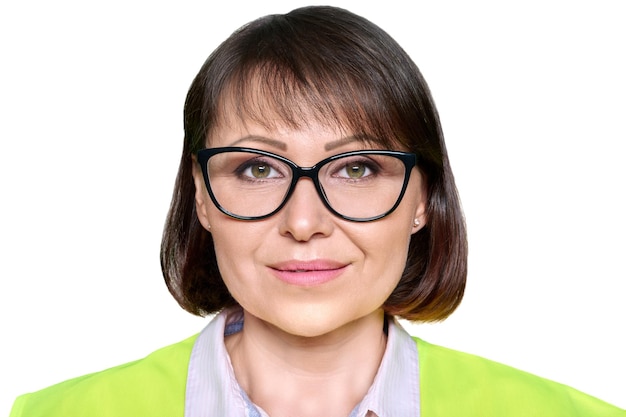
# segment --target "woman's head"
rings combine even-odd
[[[268,16],[250,23],[231,35],[207,60],[191,85],[185,105],[185,142],[171,208],[164,232],[161,257],[163,271],[168,287],[183,308],[195,314],[211,313],[237,303],[224,283],[217,261],[213,237],[199,221],[194,198],[198,184],[193,183],[194,155],[203,148],[225,145],[221,140],[225,130],[244,126],[265,131],[309,131],[323,127],[337,137],[348,135],[378,149],[390,149],[415,153],[418,157],[417,165],[425,192],[425,212],[420,230],[410,234],[407,253],[397,259],[406,259],[406,265],[402,265],[398,284],[384,303],[385,312],[416,320],[440,320],[450,314],[461,300],[465,282],[467,253],[464,224],[436,110],[427,86],[415,64],[392,38],[370,22],[345,10],[328,7],[310,7],[295,10],[285,15]],[[235,220],[250,228],[254,222]]]

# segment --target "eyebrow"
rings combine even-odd
[[[234,146],[242,142],[249,142],[247,141],[263,143],[284,151],[288,149],[288,147],[286,143],[279,140],[257,135],[247,135],[233,142],[230,146]],[[371,142],[376,143],[376,141],[368,135],[358,134],[360,135],[352,135],[324,144],[324,150],[329,151],[349,143],[357,141],[367,143]]]
[[[358,135],[351,135],[325,144],[324,149],[327,151],[329,151],[349,143],[357,141],[364,143],[374,142],[374,140],[367,135],[360,134]]]
[[[287,144],[281,141],[274,139],[262,136],[254,135],[249,135],[236,140],[229,146],[234,146],[242,142],[249,142],[247,141],[263,143],[282,150],[287,150]]]

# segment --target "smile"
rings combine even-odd
[[[274,276],[287,284],[305,287],[310,287],[323,284],[338,278],[346,269],[348,264],[327,260],[315,260],[313,261],[288,261],[272,265],[269,267]]]

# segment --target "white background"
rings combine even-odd
[[[132,360],[199,331],[206,321],[183,312],[168,294],[161,277],[158,254],[161,233],[182,146],[182,107],[188,85],[209,53],[238,26],[264,14],[285,12],[305,3],[291,2],[127,1],[45,1],[3,2],[0,8],[0,193],[0,253],[2,265],[0,299],[0,415],[7,415],[14,396],[66,379]],[[471,249],[469,281],[463,305],[446,323],[411,327],[412,333],[434,342],[494,359],[570,385],[626,408],[625,267],[626,110],[625,15],[621,1],[415,2],[413,6],[392,1],[370,3],[358,0],[334,2],[374,21],[393,35],[421,67],[438,104],[467,219]]]

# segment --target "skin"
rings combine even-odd
[[[384,313],[381,306],[396,286],[404,269],[410,237],[425,223],[426,194],[424,181],[417,169],[413,169],[406,194],[397,209],[387,217],[374,222],[358,223],[343,220],[327,211],[309,179],[300,180],[287,205],[273,217],[258,221],[240,221],[222,214],[209,199],[199,167],[194,163],[197,213],[201,224],[212,233],[220,272],[232,295],[244,309],[245,328],[242,332],[227,337],[225,341],[238,382],[253,401],[273,417],[292,416],[345,416],[362,399],[373,382],[386,346],[386,338],[383,331]],[[369,148],[340,130],[311,121],[296,129],[278,123],[270,130],[250,121],[232,119],[224,122],[213,131],[209,141],[211,147],[244,146],[270,151],[285,156],[301,166],[311,166],[326,157],[347,151]],[[283,262],[323,260],[341,265],[340,273],[332,280],[317,284],[297,285],[278,279],[273,269]],[[420,226],[414,226],[414,219],[419,219]]]

